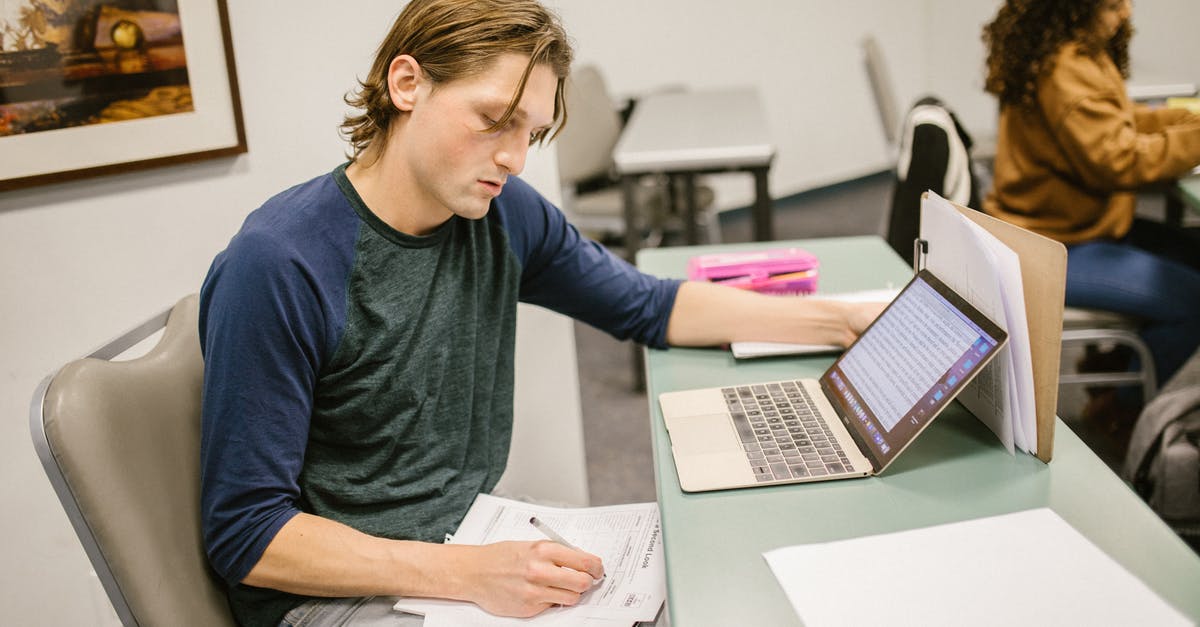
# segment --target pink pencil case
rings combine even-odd
[[[818,260],[814,255],[798,248],[782,248],[756,251],[702,255],[691,258],[688,264],[688,278],[692,280],[703,280],[764,293],[781,294],[808,294],[816,291],[818,276]]]

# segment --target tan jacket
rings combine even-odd
[[[1128,232],[1134,216],[1135,188],[1152,182],[1176,178],[1200,163],[1200,117],[1179,109],[1153,109],[1130,102],[1119,70],[1107,55],[1087,56],[1074,44],[1067,44],[1059,51],[1053,70],[1038,81],[1037,108],[1002,106],[999,122],[993,189],[983,203],[986,213],[1068,244],[1103,238],[1120,238]]]

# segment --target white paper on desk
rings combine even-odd
[[[1190,625],[1188,620],[1056,514],[1046,508],[856,539],[782,548],[764,553],[764,557],[806,627],[838,625],[1000,626],[1023,625],[1154,626]]]
[[[1036,452],[1036,415],[1029,340],[1019,258],[1014,252],[993,236],[958,212],[948,201],[931,192],[922,200],[920,238],[928,242],[925,267],[1009,333],[1009,342],[959,396],[959,401],[990,428],[1011,453],[1016,446],[1027,452]]]
[[[735,358],[740,359],[785,355],[816,354],[842,351],[845,347],[828,344],[807,344],[776,342],[734,342],[729,346]],[[816,293],[809,296],[815,299],[834,300],[845,302],[891,302],[901,290],[889,286],[888,288],[836,293]]]
[[[512,540],[546,540],[545,536],[529,524],[530,516],[536,516],[574,545],[601,557],[605,568],[605,580],[583,596],[577,606],[549,610],[531,619],[512,619],[493,616],[471,603],[429,599],[404,598],[394,606],[397,610],[426,615],[426,624],[436,624],[448,616],[457,620],[448,624],[477,625],[507,625],[512,624],[563,625],[584,619],[610,619],[628,623],[654,620],[665,599],[665,564],[662,551],[660,519],[657,504],[650,503],[584,508],[560,508],[538,505],[482,494],[476,499],[453,537],[452,543],[477,545]]]

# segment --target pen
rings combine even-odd
[[[583,550],[569,542],[547,525],[541,521],[535,516],[531,516],[529,522],[531,525],[551,540],[573,550],[581,551]],[[606,573],[599,579],[594,580],[593,585],[600,583],[606,578]]]
[[[566,540],[546,524],[541,521],[535,516],[531,516],[529,520],[530,524],[550,539],[560,544],[577,551],[583,551]]]

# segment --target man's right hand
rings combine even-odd
[[[604,570],[600,558],[594,555],[569,548],[555,542],[543,540],[531,542],[503,542],[481,546],[461,547],[470,551],[459,556],[464,597],[490,613],[504,616],[531,617],[555,605],[571,606],[603,576]]]
[[[554,605],[574,605],[605,571],[599,557],[546,540],[527,542],[504,542],[481,546],[390,540],[370,536],[337,522],[307,514],[298,514],[282,527],[243,583],[310,596],[353,596],[386,595],[453,599],[473,602],[494,615],[530,617]]]

